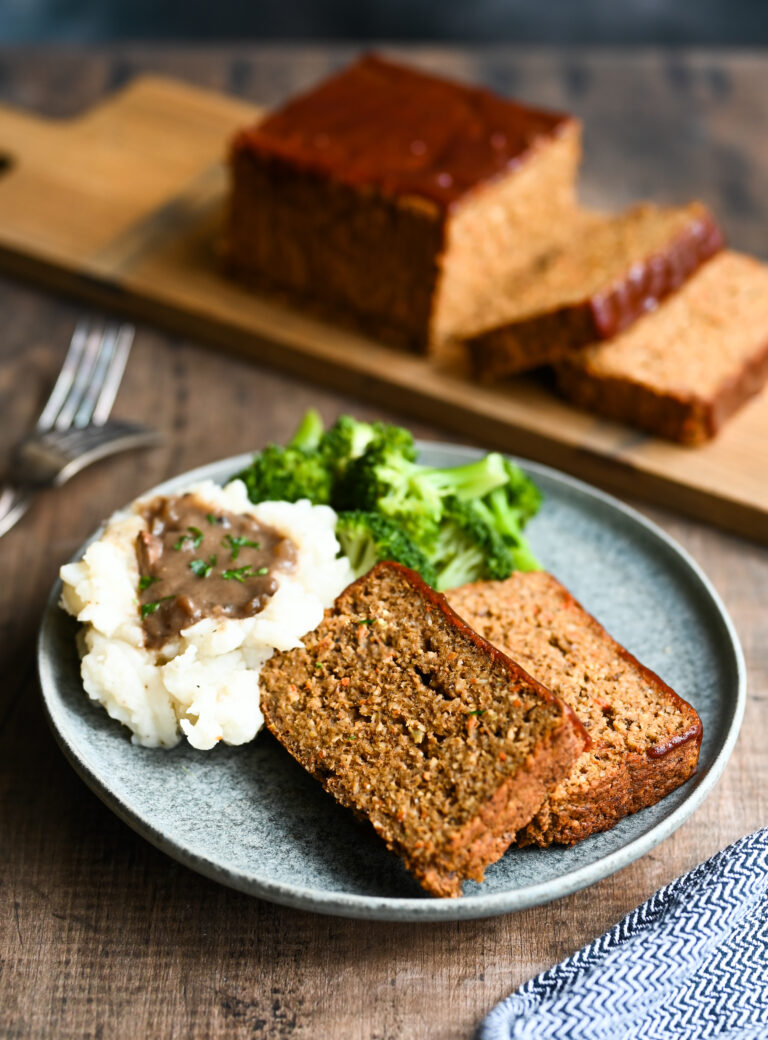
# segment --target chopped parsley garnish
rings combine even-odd
[[[258,576],[266,576],[269,572],[269,568],[266,566],[262,566],[256,570],[255,574]]]
[[[217,525],[221,522],[219,518],[215,515],[211,513],[208,513],[206,518],[209,524],[213,525]]]
[[[245,582],[246,579],[256,576],[256,573],[250,565],[249,565],[236,569],[230,569],[222,571],[222,577],[227,580],[235,580],[241,583]]]
[[[227,533],[222,540],[222,544],[231,551],[231,560],[237,560],[241,548],[248,547],[256,549],[260,549],[260,542],[248,539],[244,536],[233,536]]]
[[[217,561],[216,555],[212,554],[207,561],[200,559],[194,559],[189,564],[189,568],[197,577],[204,578],[208,576],[215,565]]]
[[[172,548],[177,551],[190,547],[195,550],[198,549],[203,539],[203,534],[198,527],[191,526],[187,528],[188,533],[179,538]]]
[[[164,602],[174,599],[176,596],[171,595],[162,598],[157,601],[146,603],[141,606],[141,617],[143,619],[150,615],[155,613]]]
[[[161,580],[158,576],[147,575],[145,576],[141,576],[139,582],[139,590],[144,591],[153,584]]]
[[[466,714],[468,714],[472,716],[480,716],[484,714],[486,710],[487,709],[477,709],[475,710],[470,711]]]
[[[370,625],[376,622],[377,618],[361,618],[356,622],[360,625]]]

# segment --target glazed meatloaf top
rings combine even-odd
[[[273,656],[261,672],[262,706],[268,728],[296,759],[342,803],[366,817],[427,890],[437,895],[459,895],[463,878],[482,880],[484,867],[501,856],[518,828],[530,819],[554,783],[565,775],[585,745],[586,734],[572,712],[514,663],[470,630],[447,605],[444,597],[428,588],[416,574],[397,564],[381,563],[342,594],[321,625],[304,639],[302,648]]]
[[[276,160],[347,185],[374,188],[384,195],[422,197],[446,210],[477,186],[501,175],[523,162],[527,153],[574,120],[563,114],[536,109],[500,97],[485,89],[461,84],[369,55],[276,110],[255,127],[242,131],[234,141],[235,152],[250,153],[264,161]]]

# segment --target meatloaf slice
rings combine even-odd
[[[317,629],[305,637],[303,647],[274,655],[261,672],[262,705],[267,727],[289,752],[341,803],[365,817],[427,891],[438,896],[459,896],[463,879],[483,880],[484,869],[501,857],[517,831],[530,820],[554,784],[567,775],[586,744],[586,733],[572,711],[507,657],[471,631],[449,607],[443,596],[429,589],[415,573],[397,564],[383,562],[343,592]]]
[[[542,572],[516,573],[504,582],[488,582],[465,586],[448,593],[450,603],[478,632],[513,658],[576,711],[591,737],[591,747],[583,752],[569,776],[559,782],[533,818],[517,835],[517,844],[572,844],[594,833],[608,829],[625,816],[653,804],[687,780],[696,770],[702,733],[701,723],[696,711],[657,676],[642,665],[607,633],[553,576]]]
[[[585,348],[557,365],[558,385],[565,397],[589,410],[638,427],[656,435],[687,444],[699,444],[716,435],[728,418],[762,388],[768,378],[768,265],[748,256],[725,250],[708,262],[672,297],[615,339]]]
[[[518,273],[506,290],[495,291],[497,313],[486,308],[485,324],[467,343],[474,370],[483,379],[492,380],[556,361],[578,348],[615,336],[673,292],[705,261],[721,248],[724,241],[716,222],[701,203],[663,209],[649,204],[638,205],[617,216],[601,217],[585,214],[570,226],[529,267],[525,274]]]

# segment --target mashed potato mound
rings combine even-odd
[[[262,612],[246,619],[202,618],[162,648],[161,656],[145,648],[138,601],[139,571],[135,548],[136,535],[147,525],[140,513],[145,502],[139,500],[127,511],[112,516],[99,539],[90,545],[81,561],[61,567],[62,606],[84,625],[79,641],[83,682],[88,695],[133,732],[132,742],[149,747],[173,747],[185,736],[191,745],[205,751],[220,741],[238,745],[252,740],[264,723],[259,704],[259,670],[274,651],[299,647],[302,637],[318,625],[326,609],[354,577],[347,559],[341,556],[335,534],[336,513],[329,507],[312,505],[309,501],[250,503],[243,483],[236,479],[223,488],[209,481],[185,489],[215,509],[249,515],[291,539],[297,547],[297,565],[291,572],[278,575],[279,587]]]

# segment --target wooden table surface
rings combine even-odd
[[[768,807],[768,551],[658,509],[643,510],[680,541],[705,568],[730,610],[743,642],[749,671],[749,700],[742,734],[722,781],[695,816],[650,855],[587,891],[540,909],[489,920],[437,925],[362,923],[289,910],[224,889],[178,866],[125,827],[89,792],[65,762],[44,722],[35,676],[34,642],[42,605],[60,565],[105,515],[156,482],[201,463],[287,437],[302,410],[313,404],[331,421],[341,410],[409,423],[421,437],[446,437],[439,429],[141,327],[114,414],[155,424],[168,435],[165,447],[92,468],[63,490],[44,495],[24,521],[0,542],[0,1036],[72,1038],[200,1037],[467,1038],[495,1001],[606,929],[660,886],[731,841],[765,823]],[[768,58],[747,54],[559,51],[487,48],[473,52],[427,48],[409,53],[428,67],[478,79],[535,101],[572,109],[586,120],[584,196],[591,204],[619,205],[641,196],[673,201],[698,195],[715,208],[735,245],[759,253],[768,250],[768,152],[765,139]],[[350,57],[350,48],[242,47],[201,50],[134,48],[80,52],[0,51],[0,100],[57,116],[76,112],[139,71],[162,71],[271,104]],[[35,417],[59,365],[81,307],[4,278],[0,283],[0,458]],[[13,143],[0,141],[0,156]]]

